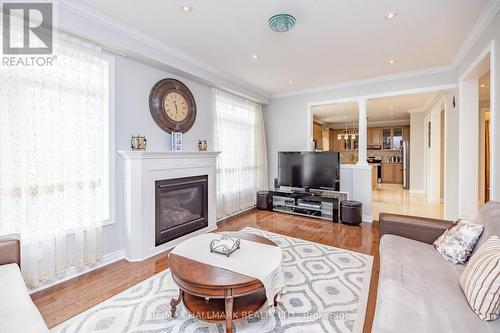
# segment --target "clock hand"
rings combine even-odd
[[[176,101],[174,101],[175,108],[177,113],[178,113],[178,109]]]

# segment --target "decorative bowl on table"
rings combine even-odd
[[[240,248],[240,239],[234,239],[227,235],[223,234],[221,238],[212,240],[210,244],[210,251],[213,252],[223,254],[229,257],[231,253],[235,251]]]

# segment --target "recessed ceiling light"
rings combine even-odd
[[[388,63],[392,65],[393,64],[394,64],[398,61],[391,59],[393,60],[389,60]]]
[[[289,84],[293,84],[296,82],[292,80],[289,80],[288,82]]]
[[[482,88],[487,87],[487,84],[481,84],[480,87]]]
[[[390,12],[386,14],[385,17],[386,20],[391,20],[397,17],[398,15],[398,13],[396,12]]]
[[[181,5],[181,10],[185,12],[190,12],[192,11],[192,7],[188,5]]]
[[[258,54],[254,54],[253,53],[252,58],[255,60],[259,59],[259,55]]]

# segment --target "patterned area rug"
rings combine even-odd
[[[284,266],[287,290],[274,314],[266,312],[234,322],[234,332],[285,332],[289,333],[324,332],[361,332],[363,328],[372,267],[372,256],[353,252],[251,228],[246,228],[242,231],[259,234],[272,240],[284,250]],[[189,315],[185,308],[179,304],[177,311],[177,318],[171,319],[169,301],[178,295],[178,290],[168,269],[95,306],[52,329],[53,333],[93,332],[97,333],[120,332],[135,333],[156,332],[225,333],[225,325],[203,322]]]

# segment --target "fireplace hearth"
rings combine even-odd
[[[197,176],[155,181],[155,212],[156,246],[160,245],[188,234],[208,226],[208,175]]]

